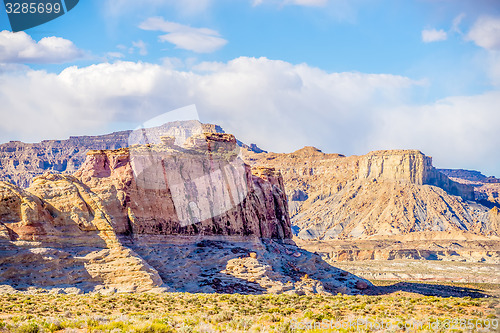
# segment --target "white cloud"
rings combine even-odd
[[[114,59],[123,58],[125,57],[123,53],[119,52],[109,52],[106,54],[107,58],[112,58],[110,59],[116,58]]]
[[[162,18],[158,17],[152,17],[143,22],[139,26],[140,29],[147,30],[167,32],[168,33],[159,37],[160,40],[169,42],[175,45],[179,48],[201,53],[211,53],[223,47],[227,42],[225,39],[221,38],[219,33],[214,30],[206,28],[195,28],[177,23],[166,21]]]
[[[462,34],[462,32],[460,28],[460,25],[463,20],[466,16],[466,14],[465,13],[461,13],[453,19],[452,24],[452,26],[450,30],[457,33]]]
[[[0,63],[62,63],[74,60],[83,56],[83,51],[79,50],[71,41],[57,37],[46,37],[37,42],[24,32],[18,32],[14,33],[5,30],[0,32]]]
[[[500,52],[496,51],[493,51],[489,52],[487,65],[487,71],[491,79],[493,85],[498,86],[500,86]]]
[[[490,175],[500,176],[500,157],[498,153],[500,145],[500,136],[498,136],[498,125],[500,121],[500,114],[497,109],[500,102],[500,91],[492,91],[480,95],[472,96],[458,96],[446,98],[427,105],[415,106],[400,106],[383,113],[382,126],[373,134],[373,148],[386,147],[402,148],[415,147],[434,157],[434,164],[442,168],[462,168],[479,170]]]
[[[213,0],[181,0],[183,1],[175,0],[143,0],[139,1],[131,0],[105,0],[104,4],[106,12],[107,13],[112,16],[119,16],[125,13],[142,11],[145,12],[156,12],[160,9],[166,7],[173,8],[182,15],[194,15],[204,13],[210,6]]]
[[[477,45],[488,50],[500,50],[500,17],[489,17],[483,16],[476,20],[476,21],[467,35],[466,40],[472,41]]]
[[[144,41],[140,40],[138,41],[132,42],[133,47],[138,49],[140,55],[144,56],[148,54],[147,47],[146,43]]]
[[[422,30],[422,41],[426,43],[441,41],[443,41],[447,39],[447,34],[448,33],[443,30],[430,29],[426,30]]]
[[[500,155],[496,153],[500,144],[500,138],[497,134],[500,117],[496,106],[500,104],[500,91],[467,97],[454,97],[426,105],[415,105],[410,97],[417,92],[421,83],[401,76],[383,74],[345,73],[331,73],[303,64],[295,65],[282,61],[241,57],[226,63],[202,63],[188,71],[175,70],[172,59],[165,65],[127,62],[105,63],[82,68],[70,67],[58,74],[29,70],[23,75],[4,73],[0,82],[0,142],[17,139],[26,141],[105,133],[112,130],[132,128],[166,111],[195,103],[202,121],[218,123],[247,143],[254,142],[266,149],[274,151],[292,151],[306,145],[314,145],[326,151],[348,154],[363,154],[374,149],[417,148],[434,157],[437,165],[444,167],[468,167],[500,176]]]
[[[287,3],[302,6],[316,6],[321,7],[327,5],[328,1],[329,0],[288,0],[284,2]]]

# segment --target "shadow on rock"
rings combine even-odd
[[[179,292],[204,293],[279,294],[283,293],[303,295],[308,294],[358,294],[372,287],[371,283],[363,279],[328,264],[318,255],[299,248],[290,240],[253,239],[230,237],[162,236],[144,236],[123,241],[157,270],[165,285]]]

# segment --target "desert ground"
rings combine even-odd
[[[373,295],[354,296],[342,295],[247,295],[170,293],[114,294],[109,295],[93,294],[78,295],[38,294],[32,289],[33,294],[13,294],[0,296],[0,331],[5,332],[185,332],[319,332],[391,331],[395,332],[404,331],[404,325],[417,332],[446,331],[456,327],[455,333],[468,331],[487,332],[498,331],[498,320],[500,313],[500,301],[498,297],[498,285],[484,284],[437,284],[371,281],[377,286],[372,291]],[[442,296],[430,296],[434,293]]]

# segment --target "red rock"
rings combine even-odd
[[[360,280],[359,279],[356,283],[355,287],[360,290],[364,290],[368,288],[368,286],[367,282]]]

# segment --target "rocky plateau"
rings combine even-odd
[[[480,173],[448,170],[439,171],[433,167],[431,158],[416,150],[375,151],[361,156],[345,156],[338,154],[326,154],[313,147],[306,147],[290,154],[245,152],[244,158],[249,165],[271,167],[281,171],[289,203],[290,216],[297,243],[309,250],[322,253],[324,259],[330,262],[351,261],[410,259],[465,261],[500,263],[499,239],[500,229],[500,217],[496,191],[497,179],[484,177]],[[466,178],[472,174],[477,178]]]
[[[500,262],[500,180],[474,171],[433,168],[431,158],[416,150],[397,150],[375,151],[358,157],[324,153],[313,147],[305,147],[293,153],[269,153],[254,145],[246,145],[217,126],[188,121],[94,137],[72,137],[68,140],[50,141],[34,144],[15,142],[0,145],[0,196],[0,283],[8,290],[65,290],[69,292],[158,291],[267,293],[358,293],[371,286],[364,278],[381,278],[380,271],[365,272],[354,264],[371,262],[426,261],[499,266]],[[500,279],[495,269],[482,280],[491,282]],[[396,278],[407,273],[396,271],[382,278]],[[415,279],[433,279],[430,274],[410,275]],[[351,270],[362,278],[330,265]]]
[[[165,291],[265,293],[359,293],[371,286],[370,282],[327,264],[319,255],[297,247],[293,241],[283,180],[279,171],[263,166],[250,167],[240,159],[238,142],[233,136],[214,129],[205,133],[206,127],[196,130],[188,123],[188,129],[172,126],[161,132],[157,128],[128,134],[127,148],[90,150],[77,171],[70,176],[67,169],[60,173],[45,172],[30,181],[26,189],[5,181],[0,182],[0,285],[4,292],[118,292]],[[39,173],[41,168],[33,168],[26,174]],[[14,173],[9,179],[26,179]]]

